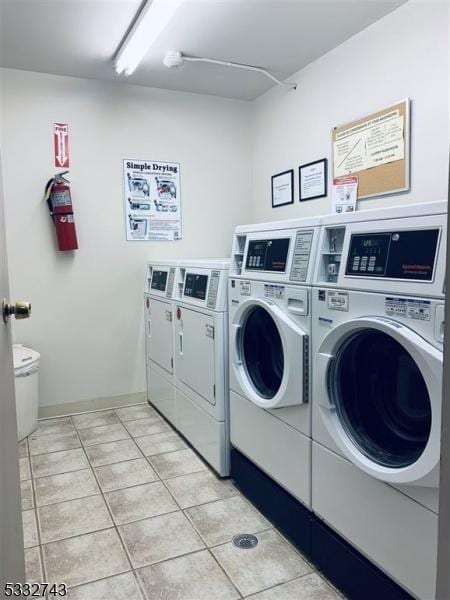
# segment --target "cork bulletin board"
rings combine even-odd
[[[406,99],[398,103],[359,119],[332,129],[333,171],[333,178],[354,175],[358,177],[358,199],[395,193],[409,190],[410,182],[410,100]]]

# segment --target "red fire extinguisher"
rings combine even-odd
[[[45,196],[51,216],[54,222],[55,226],[57,241],[59,250],[64,251],[68,251],[78,249],[78,245],[70,190],[69,181],[63,176],[69,172],[67,171],[57,174],[47,182],[45,190]]]

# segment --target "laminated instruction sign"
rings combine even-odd
[[[336,134],[333,144],[334,176],[339,177],[349,175],[364,170],[404,159],[404,118],[397,109],[384,114],[376,116],[356,125],[343,130]]]
[[[124,159],[123,164],[123,178],[127,239],[129,241],[145,240],[150,241],[169,241],[182,239],[182,231],[180,172],[180,164],[147,160]]]

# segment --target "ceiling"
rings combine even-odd
[[[261,74],[199,63],[188,63],[179,69],[168,69],[161,62],[166,50],[179,50],[187,54],[250,64],[267,68],[283,80],[402,4],[407,0],[185,0],[133,75],[126,79],[127,83],[251,100],[275,85]],[[0,66],[55,74],[106,80],[117,80],[113,65],[114,55],[141,6],[141,0],[0,0]]]

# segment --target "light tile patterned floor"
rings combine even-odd
[[[66,582],[69,587],[68,600],[230,600],[242,598],[257,600],[337,600],[341,597],[325,582],[303,558],[235,488],[229,480],[220,480],[153,409],[143,403],[135,406],[40,421],[38,430],[19,445],[27,581]],[[252,550],[239,550],[230,541],[239,532],[258,534],[259,544]]]

